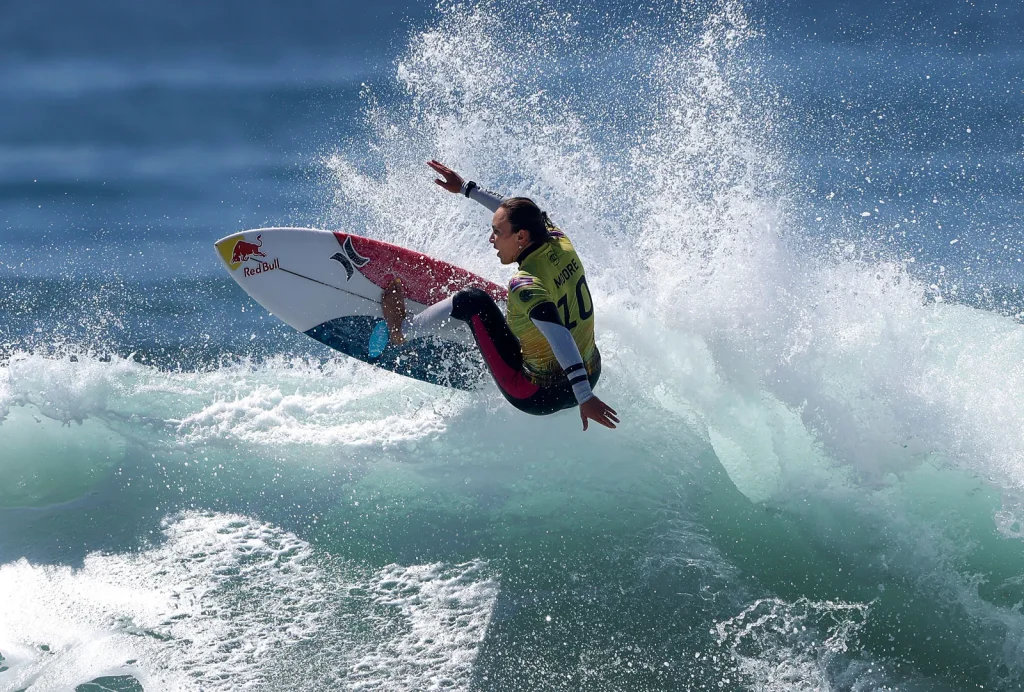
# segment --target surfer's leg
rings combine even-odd
[[[572,387],[566,378],[562,383],[548,387],[539,388],[537,392],[528,398],[512,404],[524,412],[534,415],[547,415],[562,410],[576,407],[578,404]],[[600,362],[588,377],[591,387],[596,387],[601,373]]]
[[[442,322],[452,317],[453,297],[452,296],[430,306],[406,321],[404,334],[408,337],[425,333],[437,326]]]
[[[541,389],[527,378],[522,370],[522,357],[520,344],[510,329],[499,307],[487,293],[477,287],[460,291],[453,296],[451,316],[469,325],[483,357],[499,388],[508,401],[518,408],[520,403],[535,395]]]

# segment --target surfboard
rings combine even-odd
[[[371,334],[382,319],[381,302],[383,289],[397,277],[403,282],[410,316],[466,287],[480,287],[499,302],[507,301],[506,289],[457,266],[402,247],[345,232],[305,228],[261,228],[232,234],[214,243],[217,253],[232,278],[257,302],[285,323],[335,350],[372,365],[422,381],[459,389],[473,389],[481,382],[486,371],[468,328],[459,321],[450,321],[425,336],[409,339],[401,347],[389,343],[378,355],[370,344]]]

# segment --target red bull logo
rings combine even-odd
[[[261,250],[262,244],[262,235],[257,235],[255,243],[249,242],[243,239],[238,240],[235,244],[232,252],[231,259],[231,264],[239,264],[247,260],[251,257],[267,257]]]
[[[254,240],[247,240],[244,235],[239,234],[224,239],[216,244],[218,253],[231,270],[236,270],[244,264],[248,265],[243,270],[243,275],[247,277],[260,273],[280,268],[280,259],[266,260],[267,255],[262,249],[262,234],[256,236]]]

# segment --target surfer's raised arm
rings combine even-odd
[[[435,179],[435,183],[447,191],[454,193],[459,193],[481,204],[492,212],[496,212],[504,197],[491,191],[482,189],[474,182],[465,180],[453,170],[435,160],[431,160],[426,163],[440,175],[443,179]]]

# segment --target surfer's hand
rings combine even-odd
[[[395,278],[383,292],[382,299],[382,311],[389,330],[389,342],[396,345],[404,345],[405,339],[401,329],[406,316],[406,311],[404,289],[399,279]]]
[[[439,174],[443,179],[435,179],[434,182],[449,192],[456,193],[460,193],[464,181],[461,176],[443,164],[435,160],[427,161],[427,165]]]
[[[584,432],[588,429],[588,419],[597,422],[606,427],[614,429],[619,420],[615,411],[596,396],[594,396],[579,405],[579,409],[583,425]]]

